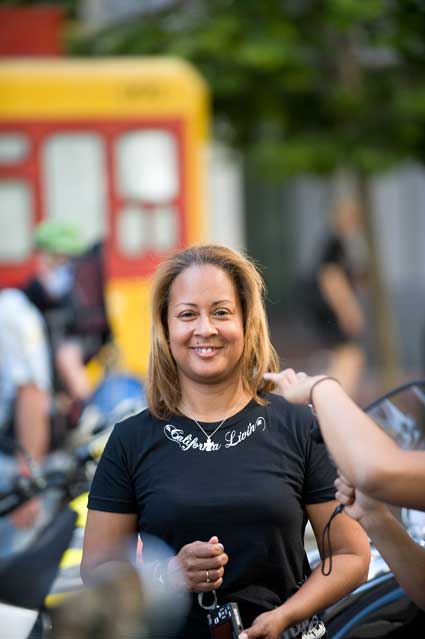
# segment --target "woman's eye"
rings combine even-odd
[[[230,311],[226,309],[216,309],[214,313],[214,315],[221,317],[222,317],[226,316],[230,314]]]
[[[194,317],[194,313],[191,311],[183,311],[183,312],[179,314],[179,318],[184,319],[190,319]]]

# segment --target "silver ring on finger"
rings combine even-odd
[[[206,570],[206,583],[210,583],[211,581],[211,579],[209,577],[209,572],[210,571]]]

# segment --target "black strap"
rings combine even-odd
[[[322,559],[322,563],[321,570],[323,575],[326,576],[330,575],[332,568],[332,551],[330,531],[332,521],[337,515],[343,511],[344,505],[341,504],[335,508],[335,509],[324,528],[322,534],[320,548]],[[326,560],[325,547],[325,543],[326,539],[328,543],[329,555],[329,568],[326,572],[325,567]]]

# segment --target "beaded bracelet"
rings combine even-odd
[[[309,397],[308,405],[310,406],[314,414],[313,392],[317,385],[324,381],[329,380],[335,381],[339,384],[340,384],[339,380],[334,377],[330,376],[324,376],[315,382],[312,386],[310,390]]]

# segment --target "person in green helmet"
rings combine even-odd
[[[34,235],[34,270],[30,279],[19,289],[4,289],[0,291],[0,435],[13,435],[17,443],[23,447],[35,462],[41,463],[55,439],[53,414],[54,376],[59,377],[69,399],[68,407],[82,402],[88,397],[90,387],[84,366],[83,357],[74,323],[72,309],[72,297],[74,258],[82,253],[84,247],[78,230],[73,225],[58,221],[44,221],[36,227]],[[3,552],[19,549],[20,545],[26,543],[42,515],[38,499],[34,498],[13,512],[9,517],[3,518],[0,527],[0,545]],[[3,463],[2,473],[8,472]]]
[[[58,381],[69,398],[69,406],[79,405],[87,399],[91,389],[84,365],[84,358],[78,333],[73,305],[72,290],[74,282],[74,258],[83,252],[84,246],[78,229],[70,223],[46,220],[37,226],[34,235],[34,270],[30,279],[19,289],[7,289],[0,292],[0,387],[0,431],[6,431],[12,422],[16,437],[37,461],[46,454],[52,438],[50,417],[54,379]]]
[[[48,451],[52,441],[52,431],[53,361],[59,373],[65,380],[77,380],[74,384],[68,384],[68,392],[84,397],[88,390],[87,380],[77,347],[69,338],[69,327],[54,342],[49,313],[59,311],[66,313],[70,303],[70,292],[73,284],[72,259],[84,249],[77,229],[71,225],[49,220],[37,226],[34,236],[34,273],[30,280],[20,289],[4,289],[0,291],[0,436],[12,435],[36,463],[41,463]],[[39,500],[34,497],[7,517],[2,518],[0,529],[0,545],[4,553],[15,551],[25,544],[33,533],[34,527],[42,515]],[[4,457],[2,467],[2,476],[15,468],[13,458]]]
[[[23,286],[23,291],[29,300],[42,314],[46,323],[55,372],[59,382],[64,388],[73,403],[73,411],[76,415],[79,411],[77,407],[82,405],[90,394],[90,386],[84,366],[84,354],[76,322],[76,315],[71,292],[74,284],[74,264],[73,259],[81,254],[85,248],[79,231],[74,225],[64,222],[47,220],[36,227],[34,237],[35,259],[35,275]]]

